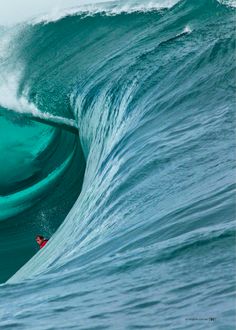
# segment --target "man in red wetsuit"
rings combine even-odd
[[[47,244],[48,240],[49,239],[46,239],[42,236],[41,235],[37,235],[35,239],[36,239],[36,241],[40,248],[41,249]]]

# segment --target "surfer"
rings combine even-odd
[[[45,239],[42,235],[37,235],[35,239],[36,239],[36,241],[40,248],[41,249],[47,244],[48,240],[49,239]]]

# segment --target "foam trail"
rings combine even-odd
[[[54,115],[47,112],[43,112],[38,109],[33,103],[26,103],[28,106],[27,110],[23,112],[21,108],[19,108],[11,109],[3,107],[0,108],[0,115],[4,115],[7,110],[8,113],[12,113],[12,115],[21,115],[25,118],[51,125],[52,126],[59,127],[70,131],[74,133],[78,133],[78,127],[76,122],[74,119],[70,119],[59,116]]]

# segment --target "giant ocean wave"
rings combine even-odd
[[[235,321],[235,298],[232,293],[235,286],[235,228],[234,181],[235,141],[234,122],[235,92],[235,35],[233,29],[235,10],[232,2],[209,0],[191,1],[143,2],[115,2],[78,8],[53,15],[47,15],[13,27],[0,29],[0,149],[1,153],[0,196],[1,263],[0,326],[18,329],[38,329],[182,329],[233,326]],[[46,247],[35,255],[34,236],[38,232],[52,237]]]

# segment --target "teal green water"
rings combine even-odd
[[[11,114],[0,118],[0,165],[0,224],[1,232],[4,238],[1,242],[0,256],[2,260],[0,270],[1,282],[7,279],[14,273],[31,257],[37,252],[34,239],[35,235],[42,232],[49,237],[54,233],[74,203],[80,191],[83,178],[84,162],[81,148],[77,141],[77,136],[69,132],[54,127]]]
[[[17,124],[2,117],[0,123],[0,137],[1,143],[0,147],[1,167],[0,169],[1,195],[8,195],[17,191],[23,190],[23,188],[27,186],[28,181],[34,182],[39,175],[40,167],[39,161],[37,159],[38,154],[44,150],[53,138],[54,131],[50,126],[40,125],[33,123],[22,125]]]
[[[2,236],[0,243],[0,327],[19,329],[46,329],[235,329],[235,129],[235,6],[230,2],[211,0],[167,2],[168,3],[129,1],[95,5],[86,11],[74,9],[69,13],[34,20],[2,31],[0,42],[0,196],[0,229]],[[33,238],[38,232],[50,238],[49,243],[39,254]]]

